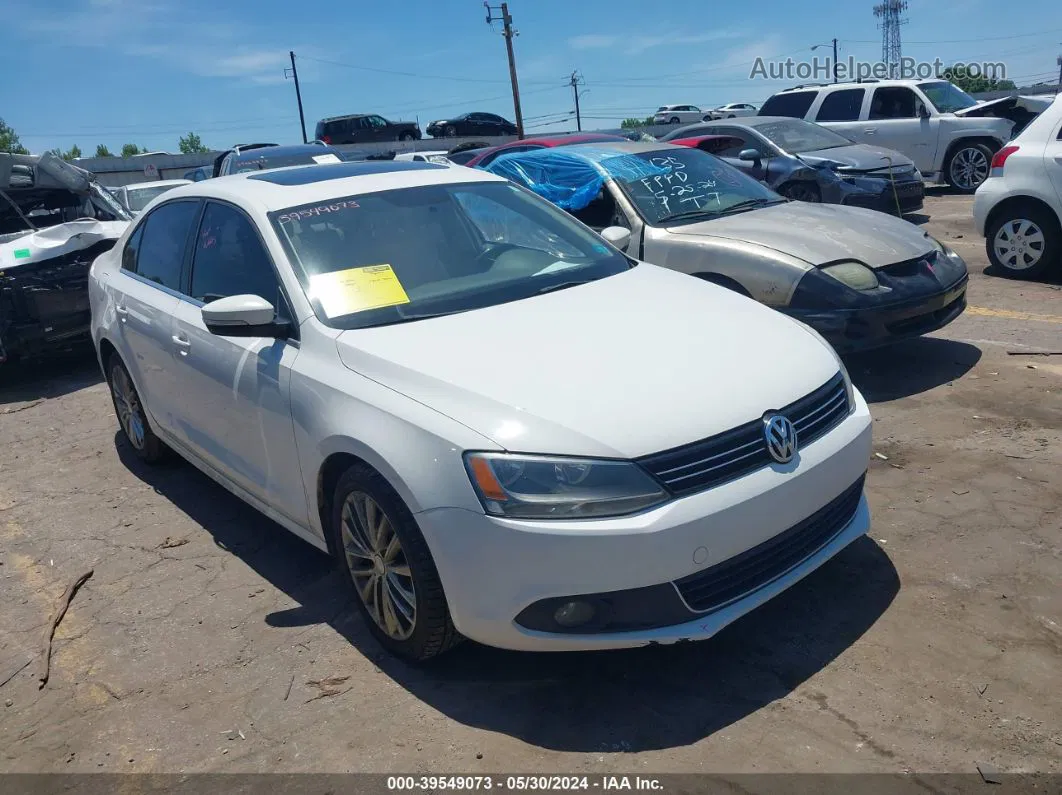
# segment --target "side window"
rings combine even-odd
[[[144,224],[141,224],[131,236],[127,242],[125,248],[122,253],[122,259],[121,268],[136,273],[136,265],[137,255],[143,233]]]
[[[720,128],[712,132],[721,135],[732,136],[734,140],[727,145],[723,150],[713,152],[719,157],[738,158],[740,152],[746,149],[757,149],[763,152],[766,147],[749,134],[733,128]]]
[[[688,110],[694,112],[701,112],[701,111],[698,107],[694,106],[690,106],[689,105]]]
[[[189,235],[199,208],[198,201],[176,201],[160,206],[149,215],[142,226],[143,232],[136,257],[136,272],[142,277],[176,291],[180,291],[182,266]]]
[[[911,89],[902,87],[885,87],[876,89],[873,96],[869,117],[870,120],[899,119],[917,118],[917,97]]]
[[[387,122],[381,117],[375,115],[370,117],[370,124],[377,128],[383,128],[387,126]]]
[[[799,91],[797,92],[786,92],[774,95],[766,101],[760,110],[760,115],[767,116],[785,116],[795,118],[804,118],[819,93],[815,91]]]
[[[210,202],[205,210],[196,241],[189,292],[192,298],[205,303],[232,295],[257,294],[277,307],[283,306],[278,280],[269,257],[251,223],[241,212],[227,205]]]
[[[866,91],[865,89],[847,89],[830,92],[825,96],[816,116],[816,121],[842,122],[859,120]]]

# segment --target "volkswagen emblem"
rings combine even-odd
[[[783,464],[790,462],[796,454],[798,446],[797,432],[791,421],[785,416],[778,414],[769,414],[764,417],[763,421],[764,425],[763,432],[767,450],[773,459],[777,462]]]

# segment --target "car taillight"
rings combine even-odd
[[[999,150],[992,159],[991,166],[991,172],[990,176],[995,177],[1001,177],[1003,174],[1005,163],[1010,156],[1019,150],[1020,146],[1006,146]]]

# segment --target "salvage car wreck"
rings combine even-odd
[[[96,182],[93,175],[50,154],[39,156],[0,153],[0,364],[13,359],[47,353],[88,336],[90,316],[87,288],[88,271],[94,259],[113,246],[129,224],[129,216],[114,198]]]

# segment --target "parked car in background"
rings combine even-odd
[[[1001,274],[1015,278],[1031,278],[1062,270],[1062,94],[1017,137],[995,155],[989,177],[975,194],[973,213],[978,231],[985,236],[988,258]]]
[[[483,141],[474,141],[460,144],[450,149],[447,153],[447,158],[454,164],[463,165],[467,165],[469,161],[476,157],[484,150],[490,148],[489,142]]]
[[[758,113],[764,116],[787,116],[815,122],[855,141],[895,150],[909,157],[928,181],[943,181],[963,192],[974,192],[988,176],[992,156],[1011,138],[1017,112],[1029,114],[1016,104],[1018,98],[981,104],[947,80],[886,80],[881,82],[843,83],[818,86],[803,86],[779,92],[765,102]]]
[[[392,653],[418,660],[441,654],[465,636],[488,645],[525,650],[603,649],[705,639],[791,586],[868,532],[869,514],[863,488],[871,447],[871,414],[834,351],[805,326],[716,286],[634,260],[541,198],[491,174],[422,163],[339,163],[244,175],[185,186],[160,199],[91,271],[93,335],[124,439],[141,460],[157,461],[167,446],[292,533],[333,555],[372,634]],[[667,345],[644,330],[646,307],[667,313]],[[483,367],[503,360],[522,366]]]
[[[428,162],[437,163],[443,165],[450,165],[451,163],[447,155],[447,150],[427,150],[425,151],[419,151],[398,153],[392,158],[393,160],[410,162]]]
[[[213,170],[211,166],[202,166],[200,167],[186,172],[183,176],[184,179],[189,181],[196,182],[211,178]]]
[[[722,119],[742,117],[755,116],[758,111],[757,107],[748,103],[731,103],[709,110],[704,114],[706,118],[715,119]]]
[[[119,202],[130,215],[135,216],[149,203],[158,196],[176,187],[187,184],[191,184],[192,180],[184,179],[173,179],[141,183],[136,183],[119,187],[112,190]]]
[[[315,143],[293,145],[261,144],[239,145],[228,151],[221,154],[215,159],[213,176],[224,176],[229,174],[297,165],[306,165],[341,162],[343,158],[341,151],[332,147]]]
[[[663,143],[630,143],[625,142],[510,154],[495,161],[486,168],[550,199],[636,258],[723,285],[809,324],[841,352],[880,346],[940,328],[955,319],[966,308],[967,267],[960,256],[905,220],[861,208],[792,202],[705,151]]]
[[[87,287],[89,267],[96,257],[112,247],[127,227],[130,217],[111,193],[97,182],[94,175],[49,153],[39,156],[0,153],[0,363],[50,353],[88,339],[90,314]]]
[[[692,105],[666,105],[658,108],[653,117],[653,124],[671,124],[690,123],[702,120],[706,113],[696,106]]]
[[[569,146],[584,143],[623,141],[627,139],[618,135],[585,133],[549,136],[541,136],[526,138],[486,149],[480,152],[465,164],[470,167],[484,167],[503,154],[548,148]]]
[[[355,114],[321,119],[316,125],[314,137],[328,145],[338,145],[358,143],[420,140],[423,134],[415,122],[399,121],[391,121],[377,114]]]
[[[517,135],[517,129],[515,124],[495,114],[475,112],[469,112],[445,119],[433,121],[427,125],[426,132],[434,137],[479,136],[496,136]]]
[[[924,189],[923,178],[910,159],[898,152],[866,144],[856,144],[847,138],[823,127],[800,119],[760,116],[736,120],[707,122],[685,127],[668,134],[662,140],[685,145],[698,145],[685,136],[691,134],[727,137],[732,143],[720,151],[717,143],[709,142],[707,150],[754,178],[765,182],[780,194],[794,200],[858,206],[901,215],[919,210],[923,207]]]

